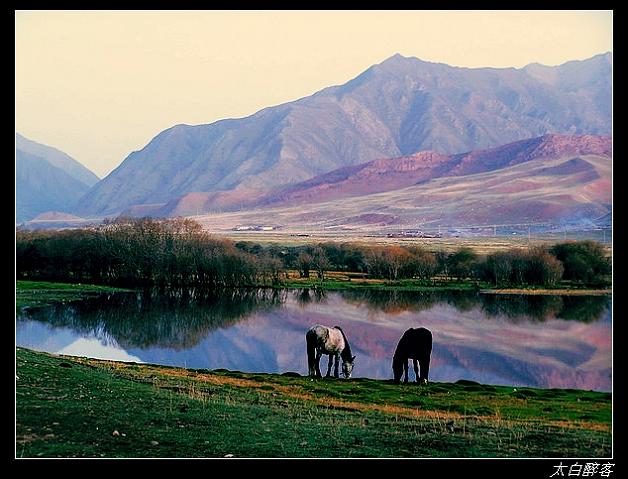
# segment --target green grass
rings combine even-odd
[[[573,390],[517,388],[483,385],[471,382],[393,385],[390,381],[363,379],[347,380],[313,379],[292,374],[282,375],[184,369],[57,356],[16,348],[16,457],[223,457],[229,453],[237,457],[609,457],[611,452],[611,394]]]
[[[458,281],[450,281],[442,280],[431,282],[416,280],[401,280],[395,281],[383,280],[341,279],[329,278],[322,281],[316,278],[305,278],[301,279],[289,278],[271,287],[279,289],[291,289],[312,288],[326,290],[366,290],[412,292],[447,291],[472,291],[497,292],[501,291],[488,283],[468,280]],[[130,290],[108,286],[18,280],[16,284],[16,305],[18,310],[26,306],[40,306],[79,300],[98,293],[128,291]],[[588,294],[611,294],[611,290],[592,290],[582,286],[565,283],[550,289],[537,287],[528,287],[512,289],[513,294],[567,294],[571,293]],[[259,287],[268,288],[269,284],[260,284]],[[350,277],[351,273],[342,275]]]
[[[272,287],[279,288],[316,288],[326,290],[364,290],[417,292],[428,291],[475,291],[498,292],[503,290],[489,283],[470,280],[454,281],[444,281],[428,282],[417,280],[400,280],[396,281],[382,280],[371,280],[367,281],[359,280],[349,280],[326,279],[322,281],[315,278],[296,279],[290,278]],[[510,289],[516,294],[563,294],[567,293],[592,294],[605,294],[609,295],[613,292],[609,289],[594,289],[580,285],[565,284],[559,284],[552,288],[536,286],[517,287]]]
[[[130,291],[125,289],[106,286],[82,284],[74,284],[39,281],[32,281],[18,280],[16,283],[16,307],[18,310],[27,306],[41,306],[58,303],[80,300],[95,294],[110,292],[115,292]]]
[[[275,287],[282,288],[316,288],[328,290],[366,290],[391,291],[476,291],[483,287],[488,287],[488,284],[479,284],[475,282],[449,282],[427,283],[423,281],[413,280],[409,280],[389,281],[385,280],[377,281],[368,281],[352,280],[352,281],[328,279],[322,281],[312,278],[307,279],[294,279],[284,280]]]

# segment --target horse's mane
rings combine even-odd
[[[344,332],[341,327],[337,326],[333,327],[341,332],[345,343],[345,347],[341,353],[341,358],[342,356],[343,361],[350,361],[352,358],[352,354],[350,346],[346,336]]]

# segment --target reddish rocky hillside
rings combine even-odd
[[[356,166],[343,168],[270,194],[258,200],[256,204],[265,205],[296,204],[306,202],[317,202],[396,190],[441,177],[461,176],[492,171],[534,160],[567,158],[582,155],[611,156],[611,138],[606,136],[582,135],[565,135],[550,134],[541,137],[519,141],[495,148],[470,152],[458,155],[443,155],[433,152],[420,152],[414,155],[391,159],[380,159]],[[547,170],[546,174],[564,175],[577,172],[577,168],[582,168],[582,163],[576,162],[563,165],[559,171]]]

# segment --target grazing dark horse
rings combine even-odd
[[[347,339],[342,329],[337,326],[330,328],[326,326],[316,325],[306,332],[306,338],[308,362],[308,375],[316,377],[322,377],[319,365],[322,354],[329,354],[329,362],[326,376],[329,378],[333,359],[335,359],[334,377],[339,378],[339,357],[342,357],[342,371],[345,378],[350,378],[352,373],[355,357],[351,355],[351,350]]]
[[[405,372],[405,377],[404,382],[408,383],[408,359],[413,359],[414,368],[416,381],[424,384],[428,384],[429,369],[432,346],[432,333],[427,329],[422,327],[420,328],[410,328],[403,334],[394,353],[392,366],[394,374],[394,379],[395,383],[399,383],[403,372]],[[417,360],[420,366],[420,376],[418,364],[417,366]]]

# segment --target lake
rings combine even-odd
[[[53,353],[198,368],[280,373],[291,371],[307,375],[305,331],[316,323],[343,327],[356,358],[354,377],[392,378],[391,361],[397,343],[406,328],[424,326],[432,331],[434,343],[430,371],[430,381],[451,382],[462,379],[489,384],[610,391],[612,387],[612,353],[611,298],[601,296],[551,296],[497,295],[463,292],[417,292],[285,290],[232,290],[209,293],[195,290],[161,291],[153,290],[130,293],[109,293],[81,301],[19,311],[16,323],[16,345]],[[320,361],[322,371],[328,362],[326,356]]]

